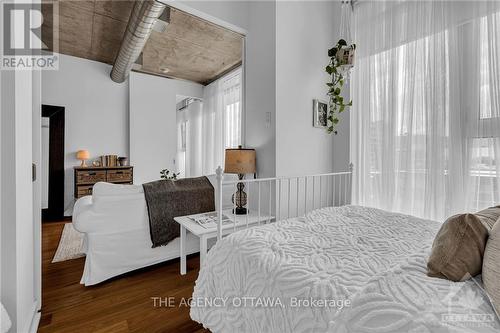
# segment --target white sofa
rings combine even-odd
[[[148,214],[142,185],[120,185],[105,183],[96,183],[93,189],[93,195],[80,198],[75,203],[73,215],[73,224],[75,229],[85,234],[84,246],[86,255],[85,266],[81,283],[87,286],[96,284],[118,275],[144,267],[179,257],[179,238],[175,239],[165,246],[153,248],[150,236]],[[188,233],[186,247],[188,254],[199,252],[199,242],[192,234]],[[209,177],[213,185],[214,177]]]

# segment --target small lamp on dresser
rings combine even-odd
[[[87,166],[85,161],[89,159],[90,157],[89,151],[87,150],[79,150],[76,155],[76,157],[77,159],[82,161],[81,163],[81,167],[85,167]]]
[[[238,179],[242,180],[246,174],[255,174],[256,170],[256,151],[253,149],[245,149],[240,146],[236,149],[225,149],[225,166],[224,171],[225,173],[238,174]],[[243,215],[247,214],[247,208],[243,207],[247,204],[247,195],[244,190],[244,185],[242,181],[237,184],[237,190],[232,197],[232,201],[236,206],[234,213],[238,215]]]

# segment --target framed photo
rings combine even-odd
[[[328,112],[328,104],[325,102],[314,98],[313,103],[313,126],[319,128],[326,128],[328,124],[327,122]]]

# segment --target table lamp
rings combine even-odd
[[[253,149],[245,149],[240,146],[236,149],[225,149],[225,164],[224,173],[238,174],[238,179],[242,180],[246,174],[253,173],[255,174],[256,170],[256,151]],[[238,215],[243,215],[247,214],[247,209],[244,207],[247,203],[247,195],[244,191],[244,184],[240,181],[237,185],[237,191],[232,196],[232,201],[236,206],[234,213]]]
[[[82,161],[81,163],[81,167],[85,167],[87,166],[85,162],[85,161],[89,159],[90,155],[88,150],[79,150],[76,155],[76,157],[77,159]]]

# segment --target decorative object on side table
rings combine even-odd
[[[326,128],[328,124],[328,105],[326,102],[318,100],[319,99],[314,99],[313,102],[313,126],[319,128]]]
[[[129,164],[129,163],[128,159],[129,158],[121,156],[123,157],[118,157],[118,166],[128,166]]]
[[[160,178],[164,180],[177,180],[177,178],[180,174],[181,173],[170,172],[170,170],[166,169],[164,169],[160,171]]]
[[[225,166],[224,171],[225,173],[238,174],[238,179],[243,181],[245,174],[255,174],[256,170],[256,151],[253,149],[245,149],[240,146],[236,149],[226,149],[225,154]],[[244,185],[242,181],[237,184],[237,191],[232,196],[232,201],[236,206],[234,213],[238,215],[242,215],[247,214],[247,208],[243,207],[247,204],[247,195],[244,191]]]
[[[76,158],[79,160],[81,160],[81,164],[80,167],[86,167],[86,159],[87,161],[90,157],[89,151],[87,150],[79,150],[76,154]]]

